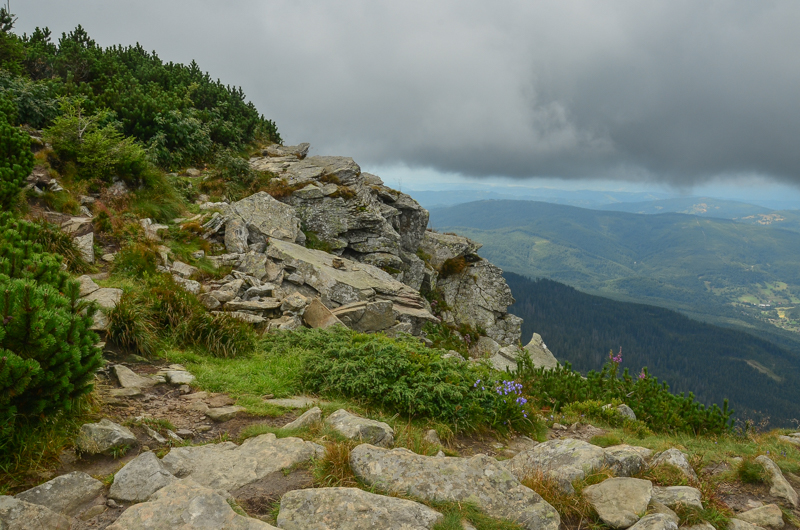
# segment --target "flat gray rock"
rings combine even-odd
[[[124,388],[146,388],[156,385],[156,380],[138,375],[129,368],[123,365],[117,364],[113,368],[115,374],[120,384]]]
[[[489,516],[508,519],[518,523],[528,530],[558,530],[561,521],[558,513],[534,491],[524,486],[496,460],[485,455],[477,455],[470,458],[431,457],[418,455],[404,448],[389,450],[362,443],[351,451],[350,464],[355,475],[366,483],[386,491],[409,494],[422,499],[433,501],[473,503]]]
[[[327,403],[319,399],[305,396],[294,396],[290,398],[268,399],[264,402],[277,406],[295,409],[308,407],[316,404]]]
[[[81,426],[76,442],[76,446],[81,452],[95,454],[112,452],[115,449],[137,445],[137,439],[130,430],[105,418],[96,423],[86,424]]]
[[[123,294],[123,290],[115,288],[100,288],[87,295],[84,299],[88,301],[93,301],[97,303],[100,308],[108,310],[116,307]]]
[[[605,453],[603,449],[583,441],[575,439],[568,438],[561,440],[551,440],[540,444],[530,450],[519,453],[505,464],[509,470],[521,481],[534,472],[541,472],[553,479],[558,483],[562,490],[570,494],[574,492],[572,482],[585,478],[586,474],[603,467],[605,460]]]
[[[165,376],[167,381],[171,384],[176,386],[193,383],[195,379],[195,376],[187,371],[177,370],[171,370],[166,372]]]
[[[0,529],[5,530],[70,530],[74,520],[40,505],[27,502],[8,496],[0,496]]]
[[[636,524],[630,527],[630,530],[677,530],[678,526],[668,515],[662,514],[652,514],[641,518]]]
[[[300,220],[296,215],[294,208],[278,201],[266,192],[259,192],[241,200],[233,203],[226,208],[226,212],[241,219],[245,224],[251,239],[255,236],[260,237],[262,242],[272,238],[292,242],[297,242],[301,244],[305,241],[305,237],[301,229]]]
[[[161,489],[152,496],[150,501],[134,505],[127,509],[107,530],[192,530],[196,529],[221,530],[279,530],[264,522],[237,514],[228,503],[225,497],[211,489],[199,485],[189,480],[175,482]]]
[[[73,238],[74,243],[84,260],[88,263],[92,264],[95,262],[94,247],[94,233],[92,232],[87,233],[87,234]]]
[[[315,424],[321,422],[322,416],[321,409],[318,407],[314,407],[308,410],[295,420],[282,427],[284,429],[291,430],[305,428]]]
[[[737,514],[736,517],[741,520],[760,527],[779,529],[784,527],[783,514],[779,506],[773,504],[769,504]]]
[[[205,413],[211,420],[218,422],[224,422],[233,419],[237,414],[245,409],[239,406],[227,406],[223,407],[209,408]]]
[[[114,481],[109,490],[109,497],[118,501],[138,503],[148,500],[153,493],[177,480],[166,468],[153,452],[148,451],[140,455],[126,464],[122,469],[115,474]]]
[[[343,409],[339,409],[325,419],[325,423],[348,439],[361,441],[383,447],[391,447],[394,442],[394,430],[386,423],[368,419],[357,416]]]
[[[162,460],[167,470],[179,478],[189,477],[198,484],[216,489],[230,491],[261,479],[269,474],[310,460],[324,454],[324,448],[314,443],[291,437],[277,439],[274,434],[270,433],[248,439],[239,446],[229,442],[201,446],[173,448]]]
[[[596,511],[602,520],[612,528],[623,529],[630,527],[640,520],[640,515],[645,512],[651,499],[653,488],[651,481],[633,478],[610,478],[600,483],[583,489],[583,495]]]
[[[798,494],[783,475],[779,467],[770,459],[765,455],[760,455],[754,460],[762,465],[767,473],[767,479],[770,486],[770,494],[784,501],[790,506],[794,508],[798,508]]]
[[[321,488],[290,491],[281,498],[280,510],[277,520],[278,526],[284,530],[327,530],[331,529],[364,530],[429,530],[442,518],[441,514],[422,504],[407,500],[369,493],[357,488]]]
[[[738,518],[730,518],[728,525],[728,530],[763,530],[758,526]]]
[[[650,464],[650,468],[654,468],[660,465],[670,465],[678,469],[692,482],[698,482],[698,478],[694,470],[689,463],[686,454],[675,448],[672,448],[656,455]]]
[[[80,285],[80,297],[83,298],[96,291],[101,288],[94,282],[92,278],[87,275],[83,275],[77,278]]]
[[[306,308],[303,314],[303,320],[305,324],[312,328],[320,328],[324,329],[333,326],[338,325],[343,326],[344,324],[321,302],[319,298],[314,298]]]
[[[73,516],[84,507],[99,496],[104,491],[104,486],[101,482],[82,472],[76,471],[58,477],[16,495],[17,499],[30,503],[44,506],[52,511],[66,515]]]
[[[653,491],[653,499],[657,500],[670,508],[674,509],[680,504],[697,508],[702,510],[701,492],[696,488],[684,486],[671,486],[669,487],[655,487]]]

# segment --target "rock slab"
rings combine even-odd
[[[104,487],[102,483],[85,473],[76,471],[55,478],[47,482],[18,494],[16,498],[26,502],[47,507],[52,511],[66,515],[73,516],[90,502],[97,498],[103,491]]]
[[[155,492],[177,480],[166,468],[153,452],[148,451],[143,453],[133,460],[127,463],[115,476],[109,492],[109,497],[116,500],[126,502],[145,502]]]
[[[0,527],[4,530],[70,530],[73,520],[63,515],[54,512],[45,507],[8,496],[0,496]]]

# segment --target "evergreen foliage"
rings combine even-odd
[[[30,148],[30,137],[13,125],[16,115],[16,109],[9,99],[5,97],[0,97],[0,208],[7,210],[13,206],[22,188],[26,178],[33,168],[33,155]]]
[[[61,260],[59,256],[43,252],[37,241],[40,226],[16,219],[7,213],[0,214],[0,427],[1,434],[7,435],[12,431],[16,415],[33,418],[69,409],[76,398],[90,391],[94,373],[101,363],[100,350],[94,346],[99,338],[90,329],[95,307],[79,301],[79,284],[60,270]]]

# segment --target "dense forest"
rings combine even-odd
[[[698,400],[706,404],[721,403],[728,397],[738,419],[769,417],[772,426],[791,426],[800,416],[800,358],[787,350],[749,334],[694,321],[679,313],[658,307],[616,301],[583,293],[569,286],[547,279],[532,280],[513,273],[505,273],[506,278],[516,300],[510,311],[523,319],[523,342],[529,340],[533,332],[539,333],[559,360],[569,362],[579,371],[599,370],[607,360],[610,351],[622,351],[622,368],[628,368],[635,376],[645,366],[653,376],[668,383],[674,392],[694,392]]]

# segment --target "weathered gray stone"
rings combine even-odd
[[[343,409],[339,409],[325,419],[325,423],[329,425],[335,430],[347,438],[373,444],[382,447],[391,447],[394,442],[394,430],[386,423],[368,419],[357,416]]]
[[[225,497],[211,489],[201,486],[190,480],[181,480],[173,483],[157,491],[149,501],[130,506],[107,530],[191,530],[195,529],[234,530],[279,530],[264,522],[237,514],[228,503]]]
[[[194,375],[184,370],[168,370],[165,375],[167,382],[171,384],[176,386],[193,383],[195,379]]]
[[[667,514],[653,514],[642,517],[635,525],[630,527],[631,530],[677,530],[678,526]]]
[[[675,448],[672,448],[656,455],[650,464],[650,468],[654,468],[661,465],[670,465],[680,470],[691,482],[697,482],[698,480],[696,473],[689,463],[686,454]]]
[[[23,501],[10,496],[0,496],[0,529],[5,530],[70,530],[73,522],[71,518],[57,513],[43,506]]]
[[[223,407],[210,408],[206,411],[206,415],[215,422],[224,422],[233,419],[237,414],[245,409],[239,406],[227,406]]]
[[[622,404],[615,408],[619,414],[624,417],[631,420],[636,421],[637,418],[633,410],[626,404]]]
[[[707,522],[701,522],[694,525],[685,526],[681,527],[681,530],[717,530],[714,526]],[[733,529],[729,525],[729,529]]]
[[[202,286],[198,281],[187,279],[182,277],[178,275],[173,275],[173,280],[184,290],[192,294],[197,295],[200,293]]]
[[[335,488],[308,489],[291,491],[282,496],[277,523],[282,530],[321,530],[336,529],[359,530],[429,530],[442,518],[441,514],[422,504],[407,500],[370,493],[357,488]]]
[[[673,509],[674,509],[680,504],[689,507],[694,507],[699,509],[703,509],[701,498],[701,492],[695,488],[686,486],[680,486],[660,487],[656,486],[653,491],[653,499]]]
[[[646,510],[651,499],[653,487],[651,481],[633,478],[610,478],[600,483],[583,489],[583,495],[592,506],[604,522],[613,528],[622,529],[628,528],[637,522]]]
[[[429,264],[438,269],[448,260],[460,257],[468,257],[477,256],[477,251],[483,246],[465,237],[452,234],[444,234],[431,231],[425,231],[419,246],[420,250],[427,255],[426,258]]]
[[[145,237],[150,240],[155,241],[160,241],[159,231],[168,229],[169,227],[166,225],[153,223],[153,222],[150,218],[140,219],[140,224],[145,232]]]
[[[118,364],[113,366],[114,372],[122,388],[145,388],[153,386],[156,384],[154,380],[150,378],[140,376],[124,365]]]
[[[229,219],[225,226],[225,234],[224,241],[226,249],[229,253],[246,253],[248,250],[248,243],[249,231],[244,221],[240,218],[234,216]]]
[[[190,278],[195,275],[199,272],[198,268],[177,260],[176,259],[173,263],[171,268],[173,272],[184,278]]]
[[[283,299],[281,303],[280,309],[285,312],[300,313],[308,306],[310,302],[308,298],[299,293],[293,293]]]
[[[83,275],[77,278],[77,280],[80,284],[80,297],[83,298],[96,291],[101,288],[87,275]]]
[[[209,293],[202,293],[198,295],[198,300],[202,303],[204,307],[209,310],[213,310],[218,308],[222,305],[219,300]]]
[[[112,288],[99,288],[88,295],[83,299],[96,302],[99,307],[106,310],[113,309],[119,302],[123,294],[122,289]]]
[[[636,475],[644,471],[647,467],[646,460],[652,452],[649,449],[622,444],[605,448],[604,452],[605,456],[605,465],[612,469],[617,476],[628,477]]]
[[[58,477],[16,495],[17,499],[34,504],[44,506],[55,512],[70,516],[74,516],[89,503],[97,498],[104,491],[104,484],[83,472],[75,471]]]
[[[85,262],[92,264],[95,262],[94,249],[94,235],[92,231],[87,234],[73,238],[74,243]]]
[[[319,407],[314,407],[308,410],[295,420],[283,426],[282,428],[288,430],[300,429],[308,427],[317,423],[321,422],[322,418],[321,408],[320,410]]]
[[[328,403],[326,402],[315,398],[304,396],[294,396],[290,398],[266,399],[265,402],[276,406],[295,409],[299,409],[309,407],[321,403]]]
[[[471,458],[426,457],[402,448],[388,450],[362,443],[351,451],[350,464],[357,477],[366,483],[387,491],[408,494],[425,500],[449,502],[471,502],[490,516],[512,520],[531,530],[557,530],[561,522],[558,513],[535,492],[524,486],[497,461],[485,455],[477,455]]]
[[[435,429],[429,429],[424,436],[423,440],[428,443],[435,446],[437,445],[441,446],[442,444],[437,432]]]
[[[781,435],[777,437],[782,441],[789,443],[796,446],[800,447],[800,437],[790,436],[785,436]]]
[[[798,508],[798,494],[783,475],[779,467],[770,459],[765,455],[760,455],[754,460],[762,465],[767,473],[767,479],[770,486],[770,494],[784,501],[790,506],[794,508]]]
[[[490,358],[499,352],[500,346],[498,343],[489,337],[481,336],[470,349],[470,356],[477,358]]]
[[[679,524],[680,519],[678,515],[671,509],[662,503],[656,500],[651,499],[648,509],[648,512],[654,514],[664,514],[672,521],[676,524]],[[699,530],[707,530],[705,529],[696,529]]]
[[[547,347],[542,338],[538,333],[534,333],[531,339],[524,349],[530,356],[534,366],[537,367],[543,367],[547,369],[551,369],[556,368],[559,364],[557,360]]]
[[[757,526],[753,524],[737,518],[731,518],[728,523],[728,530],[762,530],[761,527]]]
[[[61,223],[61,229],[62,231],[75,237],[84,235],[93,231],[93,219],[89,216],[83,216],[81,217],[73,217]]]
[[[257,301],[253,300],[247,301],[234,301],[228,302],[225,306],[226,310],[231,311],[246,311],[262,313],[273,313],[281,307],[281,301],[274,298],[263,298]]]
[[[574,481],[583,479],[587,474],[602,467],[605,461],[604,449],[580,440],[568,438],[561,440],[551,440],[540,444],[530,450],[519,453],[506,464],[511,473],[520,480],[535,472],[540,472],[555,480],[566,493],[573,493],[574,489],[572,485]]]
[[[774,504],[770,504],[743,512],[736,515],[738,519],[763,528],[770,528],[779,529],[784,527],[783,513],[778,505]]]
[[[240,446],[229,442],[199,446],[173,448],[162,460],[167,470],[179,478],[189,477],[199,484],[216,489],[230,491],[261,479],[267,475],[323,455],[325,450],[319,445],[293,437],[277,439],[274,434],[270,433],[245,440]]]
[[[269,146],[264,150],[264,154],[271,157],[295,157],[298,159],[304,159],[306,156],[310,147],[310,143],[302,143],[295,146],[284,146],[276,144]]]
[[[166,468],[153,452],[147,451],[130,461],[119,471],[114,475],[114,481],[109,490],[109,497],[118,501],[138,503],[146,501],[155,492],[177,480]]]
[[[250,251],[243,255],[237,268],[237,270],[246,274],[259,280],[265,279],[268,273],[267,268],[268,262],[267,258],[264,254]]]
[[[97,423],[85,424],[81,426],[76,442],[76,446],[81,452],[94,454],[110,452],[118,448],[133,446],[137,445],[137,439],[130,430],[104,418]]]
[[[138,397],[144,395],[140,387],[130,387],[128,388],[112,389],[108,391],[108,394],[113,397]]]
[[[366,332],[372,332],[384,330],[392,327],[395,323],[395,319],[392,302],[387,300],[381,300],[374,302],[357,302],[345,305],[335,309],[332,312],[338,319],[348,327],[357,331]]]
[[[225,210],[230,214],[239,217],[246,225],[251,239],[264,241],[270,239],[277,239],[292,242],[297,242],[301,244],[306,240],[300,226],[300,219],[296,216],[294,208],[278,201],[266,192],[259,192],[244,199],[230,204]]]

